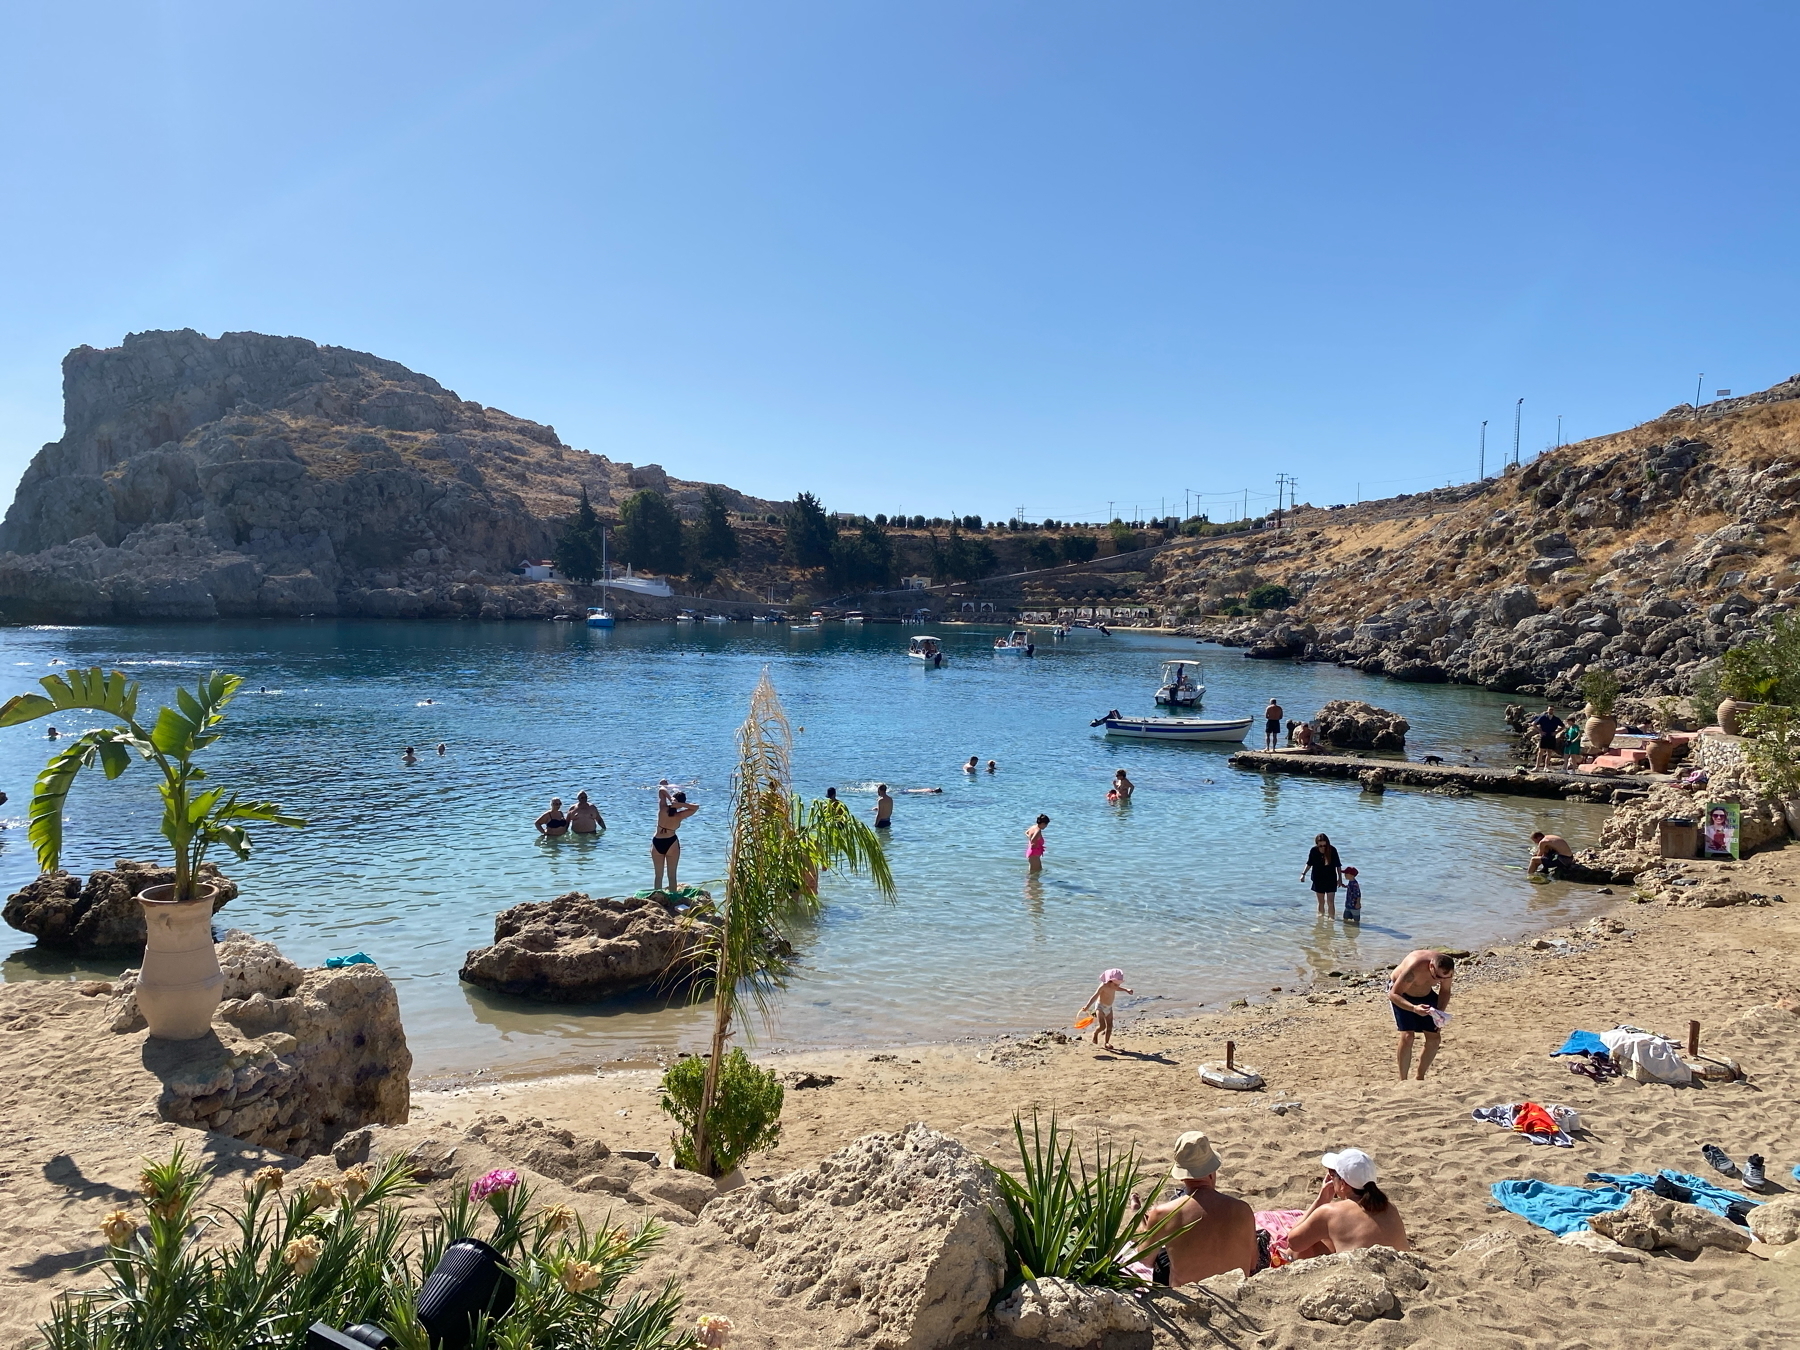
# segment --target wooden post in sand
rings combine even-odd
[[[1226,1059],[1226,1067],[1228,1072],[1235,1072],[1235,1065],[1234,1061],[1235,1049],[1235,1043],[1228,1040],[1225,1045]],[[1697,1023],[1692,1025],[1697,1027]]]
[[[1700,1023],[1696,1020],[1690,1020],[1688,1024],[1688,1044],[1687,1051],[1690,1056],[1695,1056],[1699,1055]]]

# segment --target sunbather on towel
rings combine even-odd
[[[1412,1248],[1398,1210],[1378,1187],[1375,1161],[1365,1152],[1353,1148],[1323,1155],[1321,1161],[1327,1171],[1318,1196],[1306,1214],[1291,1230],[1287,1242],[1295,1260],[1382,1245],[1401,1252]]]

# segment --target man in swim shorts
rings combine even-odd
[[[1555,879],[1574,862],[1573,849],[1562,836],[1537,831],[1531,837],[1534,848],[1533,856],[1527,869],[1528,875],[1541,871],[1547,878]]]
[[[1285,711],[1273,696],[1264,711],[1265,725],[1265,750],[1278,749]]]
[[[894,804],[886,783],[877,785],[877,799],[875,811],[875,829],[891,828],[891,817]]]
[[[1421,949],[1409,953],[1396,968],[1388,989],[1388,996],[1400,1034],[1397,1055],[1401,1081],[1407,1080],[1411,1069],[1415,1033],[1424,1035],[1425,1043],[1419,1058],[1417,1078],[1423,1080],[1438,1051],[1441,1039],[1438,1022],[1431,1016],[1432,1009],[1446,1014],[1452,991],[1454,959],[1435,950]]]
[[[586,791],[579,791],[575,803],[568,813],[568,823],[573,833],[581,835],[593,835],[606,828],[605,822],[600,812],[590,801]]]

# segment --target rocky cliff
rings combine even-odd
[[[1630,430],[1564,447],[1487,481],[1352,507],[1300,508],[1283,529],[1171,547],[1156,557],[1144,596],[1167,612],[1200,619],[1193,632],[1249,647],[1252,655],[1338,661],[1405,680],[1466,682],[1501,690],[1572,698],[1577,678],[1592,665],[1612,669],[1631,693],[1651,696],[1687,693],[1703,664],[1756,633],[1800,600],[1794,519],[1800,510],[1800,376],[1768,390],[1701,408],[1681,407]],[[1242,596],[1262,581],[1287,586],[1294,603],[1243,619],[1204,619],[1226,596]]]
[[[512,575],[524,558],[544,557],[584,486],[600,510],[641,486],[665,492],[678,507],[695,504],[704,485],[671,479],[656,464],[638,467],[565,446],[553,429],[474,402],[390,360],[299,339],[236,332],[213,338],[186,330],[132,334],[116,349],[77,348],[64,359],[65,435],[36,454],[0,527],[0,613],[10,620],[79,622],[302,614],[502,618],[554,609],[562,598],[554,587],[532,585]],[[734,508],[761,513],[777,507],[726,489]]]

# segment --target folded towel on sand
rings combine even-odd
[[[1647,1174],[1613,1174],[1589,1173],[1588,1180],[1610,1183],[1599,1187],[1558,1186],[1535,1180],[1509,1180],[1496,1183],[1490,1188],[1496,1203],[1559,1236],[1586,1228],[1590,1217],[1626,1206],[1633,1191],[1653,1188],[1657,1177]],[[1693,1203],[1725,1217],[1730,1203],[1760,1203],[1680,1172],[1667,1168],[1660,1174],[1694,1192]]]
[[[1552,1052],[1551,1057],[1580,1054],[1606,1054],[1606,1046],[1597,1033],[1577,1030],[1571,1032],[1562,1047]]]

